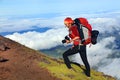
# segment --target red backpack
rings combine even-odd
[[[81,44],[87,45],[87,44],[91,43],[91,37],[92,33],[91,35],[92,31],[92,28],[90,24],[88,22],[86,18],[76,18],[74,21],[77,26],[79,34],[80,34],[81,42]]]

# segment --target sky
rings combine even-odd
[[[120,4],[119,6],[120,1],[119,0],[113,1],[115,0],[89,0],[91,1],[85,0],[70,0],[72,1],[68,0],[50,0],[52,1],[44,0],[0,0],[0,16],[22,16],[26,15],[24,16],[33,15],[41,15],[45,17],[45,16],[48,17],[51,15],[52,16],[56,14],[62,15],[66,14],[70,14],[81,13],[88,12],[86,13],[93,12],[108,11],[119,10],[120,8]]]
[[[0,35],[2,35],[6,37],[16,41],[24,45],[33,49],[39,50],[44,49],[49,49],[53,47],[55,47],[59,45],[63,45],[61,42],[68,33],[68,29],[64,26],[63,22],[65,17],[69,16],[73,18],[73,19],[79,17],[83,17],[87,18],[90,24],[92,25],[93,29],[96,29],[100,31],[100,33],[107,33],[105,32],[111,33],[115,30],[120,30],[120,0],[71,0],[52,0],[48,2],[48,0],[0,0]],[[102,65],[97,69],[100,71],[105,73],[116,77],[120,79],[120,75],[118,75],[120,72],[120,68],[119,70],[120,64],[120,58],[115,58],[111,59],[107,58],[109,55],[113,54],[115,50],[113,49],[116,45],[117,44],[112,45],[112,48],[107,47],[110,44],[115,42],[116,37],[110,35],[110,36],[104,38],[100,40],[99,41],[97,45],[93,46],[90,48],[88,48],[88,58],[90,62],[90,65],[93,66],[97,65],[100,63],[104,63],[104,65]],[[117,35],[120,35],[119,31]],[[77,55],[76,58],[78,60]]]

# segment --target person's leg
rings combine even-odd
[[[90,68],[87,58],[86,50],[86,46],[80,46],[80,52],[79,50],[81,58],[85,66],[86,70],[85,69],[85,73],[89,78],[90,76]]]
[[[65,63],[68,69],[69,67],[69,69],[72,68],[70,64],[71,63],[68,57],[69,56],[74,54],[78,52],[78,46],[76,46],[74,47],[69,49],[63,53],[63,58]]]

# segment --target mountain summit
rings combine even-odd
[[[29,48],[14,41],[9,39],[2,36],[0,36],[0,80],[114,80],[116,79],[112,77],[104,74],[102,72],[98,72],[94,70],[91,71],[91,77],[89,78],[85,75],[83,70],[84,68],[84,66],[80,65],[72,65],[73,67],[76,71],[72,71],[68,70],[63,62],[63,60],[58,60],[45,55],[44,54],[40,52]]]

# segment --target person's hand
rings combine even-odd
[[[66,40],[67,45],[69,42],[70,44],[70,40]]]

